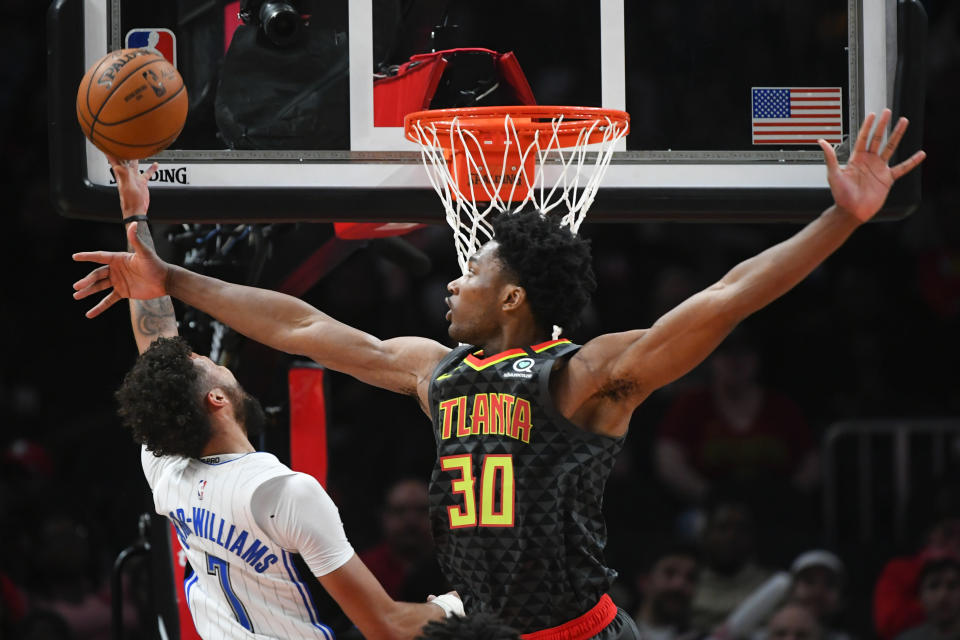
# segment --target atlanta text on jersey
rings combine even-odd
[[[530,402],[524,398],[505,393],[482,393],[471,396],[461,396],[449,399],[439,403],[439,411],[441,418],[441,439],[449,439],[453,434],[454,415],[456,415],[456,437],[460,438],[475,435],[503,435],[529,443],[533,425],[532,412]]]

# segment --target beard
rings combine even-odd
[[[263,434],[266,424],[266,416],[264,410],[260,401],[250,394],[241,389],[243,413],[242,422],[248,437]]]
[[[238,385],[228,390],[229,397],[235,408],[235,417],[244,429],[248,438],[262,434],[265,429],[267,420],[265,412],[259,400]]]

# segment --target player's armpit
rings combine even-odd
[[[577,424],[586,425],[610,435],[621,435],[623,430],[614,424],[629,420],[629,414],[654,391],[682,376],[702,362],[732,330],[740,318],[728,312],[723,287],[711,287],[689,298],[659,319],[651,328],[605,334],[588,341],[571,360],[567,369],[552,386],[554,398],[561,412]]]
[[[368,640],[409,640],[417,636],[424,625],[430,621],[443,619],[446,615],[441,607],[427,603],[419,604],[393,601],[363,562],[355,555],[339,569],[318,578],[321,584]]]

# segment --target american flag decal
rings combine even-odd
[[[752,144],[801,145],[816,144],[821,137],[831,144],[842,143],[843,130],[842,88],[753,87],[751,91],[752,117]]]

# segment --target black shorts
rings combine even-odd
[[[640,632],[631,616],[627,614],[624,610],[618,608],[617,614],[613,621],[598,634],[594,636],[591,640],[641,640]]]

